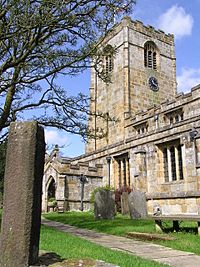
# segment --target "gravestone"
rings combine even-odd
[[[147,217],[147,209],[146,198],[145,193],[144,193],[140,191],[134,191],[130,193],[128,197],[129,205],[130,215],[132,219],[144,218]]]
[[[101,189],[103,190],[99,190],[95,195],[94,208],[94,213],[95,219],[114,219],[115,215],[115,206],[114,193],[113,191],[105,190]]]
[[[122,192],[121,199],[121,213],[122,215],[126,215],[130,213],[129,209],[128,194],[129,196],[128,192]]]
[[[38,126],[37,122],[17,122],[12,124],[11,122],[7,150],[4,186],[4,204],[1,229],[0,252],[0,267],[26,267],[37,262],[38,258],[41,215],[41,203],[42,181],[44,165],[45,148],[44,135],[44,129]]]

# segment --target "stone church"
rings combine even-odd
[[[99,128],[105,129],[106,134],[102,139],[94,138],[87,143],[85,154],[75,158],[60,157],[57,146],[46,159],[43,186],[43,210],[48,210],[48,197],[55,197],[59,206],[65,210],[79,209],[81,200],[81,185],[80,178],[82,174],[88,178],[84,186],[84,196],[83,201],[84,209],[90,209],[90,195],[94,188],[108,184],[116,188],[128,186],[134,190],[139,190],[146,194],[148,213],[152,214],[155,207],[159,207],[163,214],[200,214],[200,208],[200,84],[193,88],[189,94],[177,93],[175,48],[173,35],[165,33],[150,26],[145,26],[141,21],[133,21],[128,17],[124,17],[121,22],[115,25],[103,42],[102,49],[114,47],[118,50],[115,55],[107,54],[102,61],[104,71],[111,77],[111,83],[106,83],[99,78],[95,70],[91,70],[91,83],[90,92],[92,101],[90,107],[93,112],[103,112],[116,120],[102,119],[97,116],[89,119],[89,126],[93,128],[96,134]]]

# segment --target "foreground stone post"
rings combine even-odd
[[[44,129],[38,126],[37,122],[19,122],[11,124],[8,142],[5,173],[4,190],[4,205],[1,231],[0,250],[0,267],[26,267],[37,262],[38,257],[41,214],[41,204],[42,182],[44,163],[45,148],[44,135]]]

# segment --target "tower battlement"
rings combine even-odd
[[[114,142],[120,142],[126,138],[126,131],[125,129],[127,117],[142,110],[146,110],[155,105],[157,106],[167,99],[172,100],[176,95],[176,64],[174,42],[174,36],[171,34],[165,34],[162,30],[157,30],[153,27],[144,25],[141,21],[134,21],[129,17],[124,17],[120,22],[115,24],[102,42],[102,47],[113,47],[117,52],[113,55],[102,56],[102,67],[104,71],[110,78],[111,82],[107,83],[100,79],[94,69],[91,73],[91,86],[90,95],[93,100],[90,106],[92,113],[102,113],[107,114],[112,118],[117,118],[115,122],[95,117],[89,121],[89,127],[93,129],[96,133],[99,127],[105,134],[105,138],[93,140],[89,141],[86,147],[86,153],[109,146]]]
[[[169,44],[173,44],[174,42],[174,34],[169,33],[165,33],[163,30],[154,28],[153,26],[149,25],[145,25],[142,21],[138,20],[132,20],[131,17],[127,16],[124,16],[120,22],[115,24],[108,34],[103,43],[107,42],[114,36],[119,32],[123,29],[121,28],[128,27],[133,29],[133,30],[145,35],[151,38],[154,38],[161,41]]]

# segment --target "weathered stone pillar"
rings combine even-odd
[[[11,124],[8,142],[5,173],[4,190],[4,205],[1,231],[0,254],[0,267],[26,267],[37,262],[38,257],[41,213],[41,203],[42,181],[44,162],[45,149],[44,134],[43,128],[39,127],[37,122],[19,122]]]

